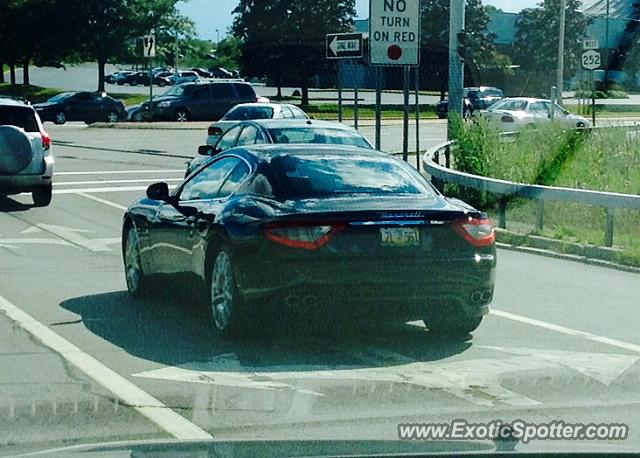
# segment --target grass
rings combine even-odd
[[[517,182],[640,195],[640,135],[621,128],[607,129],[590,133],[578,132],[564,132],[556,126],[548,125],[536,131],[523,132],[514,142],[503,142],[496,130],[485,122],[473,125],[461,124],[458,130],[458,140],[461,150],[455,154],[457,168],[468,172]],[[521,223],[512,225],[520,232],[556,238],[572,242],[592,244],[602,246],[604,241],[605,210],[597,206],[573,203],[545,202],[543,230],[536,229],[538,205],[531,199],[511,198],[507,208],[507,221]],[[618,257],[618,261],[633,265],[640,266],[640,211],[634,210],[616,209],[614,213],[614,246],[622,250]],[[461,190],[451,185],[447,191],[456,193],[493,214],[497,214],[495,197],[473,190]]]
[[[0,86],[0,95],[19,97],[29,100],[32,104],[44,102],[56,95],[63,92],[68,92],[61,89],[51,88],[45,88],[37,86],[11,85],[7,83],[2,83]],[[108,95],[115,98],[123,101],[127,106],[138,104],[148,100],[148,96],[141,94],[108,93]]]
[[[308,114],[325,119],[337,119],[338,115],[338,104],[314,104],[302,107]],[[382,117],[385,119],[396,118],[401,119],[403,115],[402,107],[385,105],[385,107],[382,111]],[[360,105],[358,114],[360,119],[375,119],[375,107],[368,105]],[[421,119],[436,119],[437,115],[435,110],[435,106],[429,105],[420,105],[420,111]],[[343,105],[343,117],[346,119],[354,119],[354,110],[352,105]],[[410,110],[411,117],[415,118],[415,108],[413,105]]]

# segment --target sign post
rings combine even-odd
[[[153,120],[153,80],[152,61],[156,54],[156,44],[155,35],[152,33],[143,37],[143,57],[148,58],[149,74],[149,100],[151,116],[151,120]]]
[[[360,33],[334,33],[326,35],[326,57],[331,60],[340,59],[361,59],[363,56],[363,35]],[[338,118],[339,122],[343,122],[343,104],[342,81],[342,66],[338,64],[337,80],[338,98]]]
[[[420,0],[370,0],[369,23],[370,28],[369,33],[370,63],[374,65],[389,66],[404,66],[403,87],[404,98],[403,141],[403,160],[408,160],[409,101],[410,83],[410,67],[419,65],[420,59],[421,15]]]
[[[582,68],[590,71],[591,79],[592,99],[591,103],[592,117],[592,122],[594,128],[596,125],[595,98],[596,93],[595,80],[595,70],[600,68],[601,64],[601,54],[597,49],[599,44],[597,40],[590,39],[588,40],[584,40],[583,45],[585,50],[582,55],[581,60]]]

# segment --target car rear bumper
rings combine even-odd
[[[53,180],[54,166],[54,160],[52,156],[45,156],[44,160],[45,164],[45,170],[43,174],[21,175],[0,175],[0,193],[5,194],[15,194],[23,192],[29,192],[39,187],[51,185]]]
[[[408,320],[423,319],[444,314],[472,318],[488,314],[488,305],[493,298],[494,284],[495,252],[483,254],[481,262],[473,258],[453,260],[416,260],[409,262],[386,261],[382,258],[356,261],[347,259],[310,262],[302,261],[271,262],[267,265],[248,258],[241,262],[237,272],[239,288],[245,300],[261,303],[266,299],[273,303],[307,313],[315,312],[349,316]]]

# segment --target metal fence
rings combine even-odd
[[[451,150],[456,147],[454,142],[447,142],[436,146],[427,151],[423,157],[424,170],[430,175],[433,183],[441,190],[444,183],[449,183],[490,193],[498,196],[498,224],[500,228],[506,229],[507,217],[507,205],[508,199],[515,196],[532,199],[538,201],[536,223],[537,229],[542,229],[544,225],[545,202],[551,201],[583,204],[602,207],[605,212],[604,243],[606,247],[613,247],[615,209],[622,209],[640,210],[640,196],[636,195],[577,189],[524,184],[497,179],[484,177],[457,171],[451,169]]]

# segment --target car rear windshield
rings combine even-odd
[[[434,192],[426,185],[418,174],[392,160],[367,157],[356,153],[348,156],[328,153],[321,156],[280,156],[273,159],[271,164],[287,195],[291,199],[334,197],[345,195],[423,195],[434,196]]]
[[[256,94],[252,86],[248,84],[234,84],[239,96],[242,98],[246,98],[251,99],[256,97]]]
[[[53,97],[48,100],[50,102],[58,102],[66,99],[74,95],[76,93],[68,92],[66,93],[62,93],[57,95]]]
[[[27,132],[39,132],[39,126],[34,112],[31,108],[8,106],[0,106],[0,125],[6,125],[15,126],[21,128]]]
[[[502,100],[492,105],[490,109],[495,110],[520,111],[525,110],[527,103],[525,100]]]
[[[227,114],[223,119],[226,120],[236,121],[247,120],[270,119],[273,118],[274,109],[270,107],[238,107]]]
[[[361,147],[370,149],[371,145],[357,132],[343,129],[312,127],[301,127],[297,128],[291,127],[285,128],[270,128],[269,132],[275,143],[284,144],[288,143],[299,144],[303,143],[324,144],[335,144]]]

